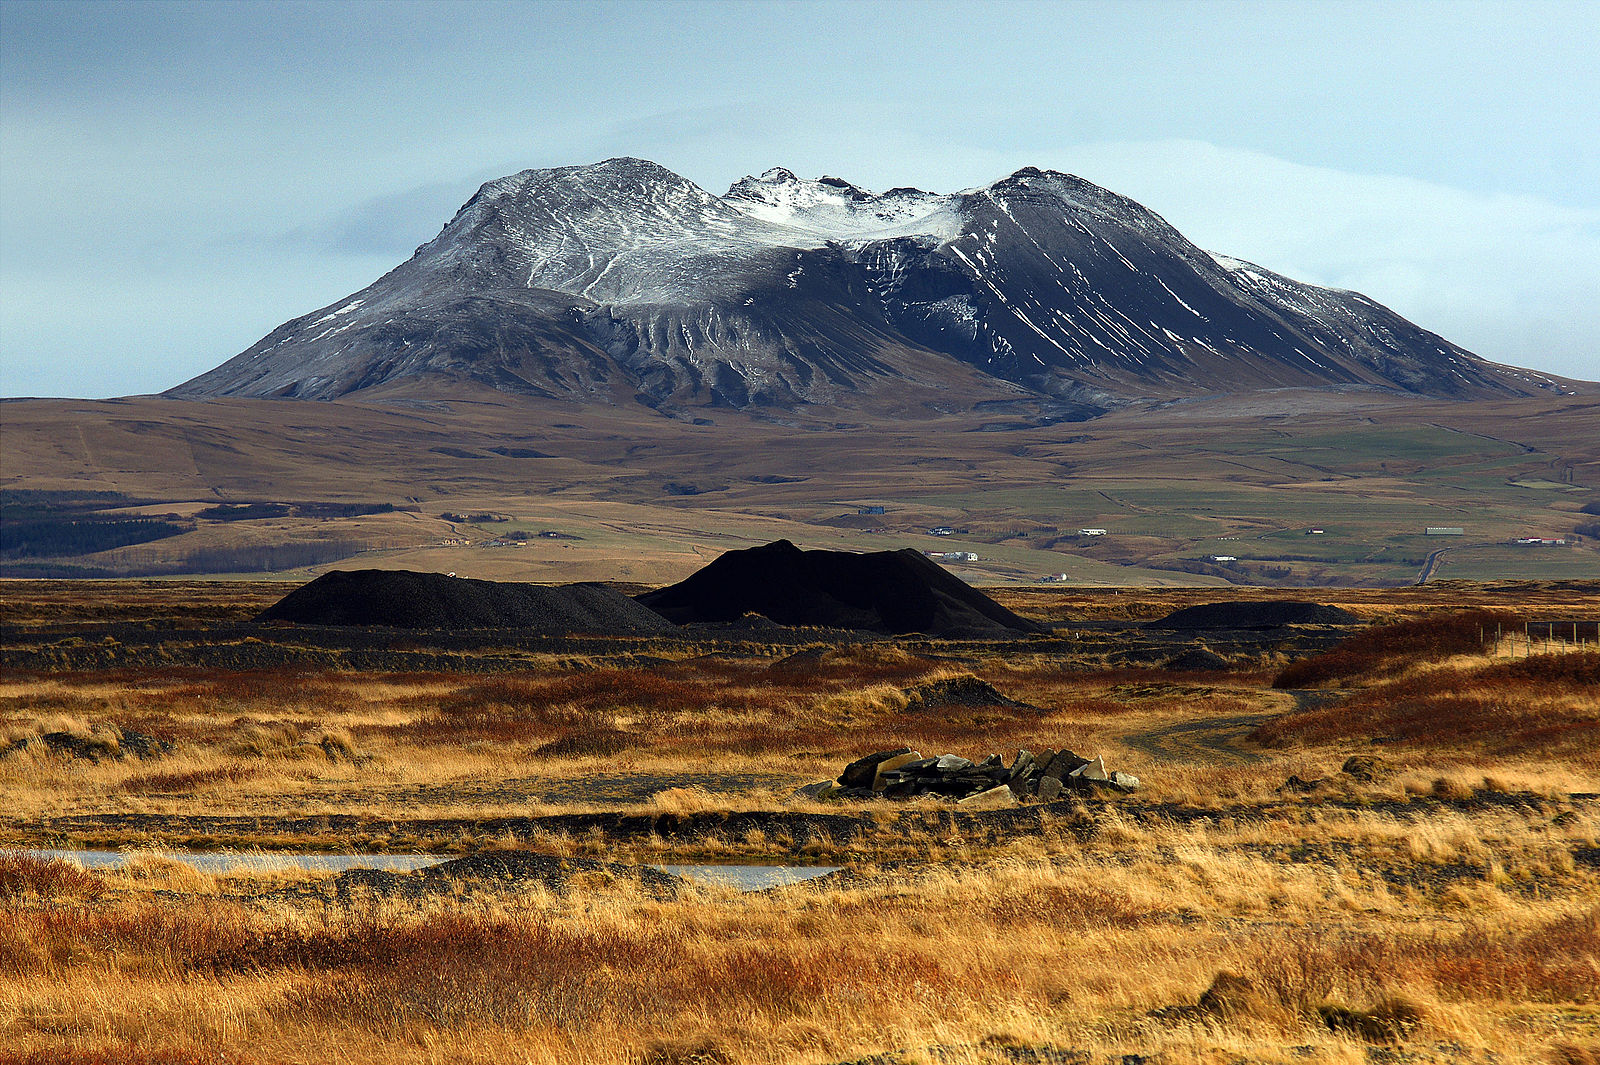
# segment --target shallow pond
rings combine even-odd
[[[321,854],[262,852],[236,853],[232,852],[71,850],[34,849],[23,852],[42,858],[72,861],[87,869],[115,868],[141,856],[154,856],[175,860],[205,873],[260,872],[295,870],[338,872],[358,868],[410,871],[439,863],[448,859],[434,855],[388,854]]]
[[[87,869],[114,868],[146,854],[176,860],[205,873],[296,871],[338,872],[359,868],[405,872],[433,866],[449,859],[445,856],[398,854],[320,854],[277,852],[256,852],[130,851],[51,849],[30,849],[23,852],[37,857],[72,861]],[[750,891],[791,884],[823,876],[839,867],[730,864],[720,865],[689,865],[659,864],[654,867],[689,880]]]

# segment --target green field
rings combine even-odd
[[[722,551],[787,538],[808,547],[973,552],[979,560],[948,564],[966,579],[982,583],[1031,582],[1064,573],[1072,583],[1404,584],[1416,579],[1431,553],[1444,547],[1437,573],[1488,578],[1600,576],[1600,550],[1574,530],[1597,519],[1582,509],[1600,496],[1600,403],[1571,398],[1459,404],[1366,396],[1289,395],[1285,414],[1231,413],[1225,401],[1126,411],[1083,424],[977,433],[970,418],[952,416],[911,424],[852,416],[850,430],[823,411],[801,412],[785,425],[730,411],[708,411],[709,426],[665,418],[643,408],[581,407],[477,394],[444,398],[428,409],[282,401],[9,401],[4,410],[6,521],[19,497],[58,508],[46,518],[168,522],[178,533],[147,544],[58,557],[2,554],[8,576],[251,574],[298,580],[331,567],[386,566],[545,582],[602,579],[654,584],[682,578]],[[1568,537],[1567,550],[1508,547],[1520,536]],[[215,517],[217,504],[259,504],[260,517]],[[519,547],[488,546],[510,529],[535,535]],[[344,514],[328,504],[388,506],[386,513]],[[1458,540],[1423,536],[1426,526],[1462,527]],[[448,522],[450,514],[494,514],[505,521]],[[1078,528],[1106,528],[1105,537],[1076,537]],[[962,530],[953,537],[930,536],[936,525]]]

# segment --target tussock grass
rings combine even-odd
[[[0,851],[0,900],[10,900],[28,896],[40,896],[48,898],[96,898],[104,891],[104,885],[99,877],[71,863],[57,859],[47,859],[16,851]]]
[[[175,746],[160,758],[77,758],[33,746],[0,758],[0,785],[12,838],[45,839],[69,816],[154,818],[121,839],[207,846],[268,843],[317,849],[470,850],[490,845],[636,861],[791,859],[849,866],[834,882],[751,896],[706,888],[661,901],[606,877],[577,877],[565,896],[535,884],[489,887],[462,880],[440,895],[337,894],[315,874],[204,873],[149,845],[125,869],[99,872],[0,852],[0,1060],[190,1062],[222,1048],[230,1060],[439,1061],[816,1065],[894,1053],[901,1061],[1008,1063],[1050,1046],[1108,1061],[1133,1052],[1175,1065],[1241,1061],[1363,1064],[1378,1043],[1418,1061],[1449,1055],[1516,1065],[1579,1065],[1600,1019],[1596,894],[1600,892],[1600,813],[1583,795],[1597,778],[1593,660],[1576,654],[1500,660],[1430,587],[1388,610],[1372,592],[1350,591],[1368,613],[1402,618],[1378,640],[1337,649],[1284,689],[1265,668],[1192,673],[1096,666],[1093,655],[980,645],[680,648],[674,658],[552,656],[500,676],[153,669],[0,678],[0,736],[148,734]],[[951,818],[946,803],[794,803],[789,793],[867,751],[900,747],[973,756],[1067,746],[1144,778],[1139,795],[1062,804],[1021,829]],[[1026,704],[909,711],[908,689],[967,674]],[[1084,595],[1084,608],[1140,615],[1152,605]],[[1376,755],[1384,770],[1362,780],[1340,770],[1351,754]],[[223,814],[248,827],[225,836],[186,826]],[[833,841],[815,827],[824,818],[853,819],[860,831]],[[454,820],[441,835],[420,832],[425,818]],[[1322,782],[1305,791],[1281,788],[1288,775]],[[359,831],[333,827],[339,814],[365,819]],[[625,817],[642,827],[630,836],[606,827]]]
[[[1354,636],[1330,650],[1292,664],[1277,675],[1272,684],[1279,688],[1311,688],[1334,681],[1371,680],[1402,671],[1419,661],[1437,661],[1457,655],[1481,653],[1493,645],[1497,631],[1521,628],[1522,618],[1505,611],[1473,610],[1425,616],[1370,628]]]
[[[712,1051],[729,1063],[840,1061],[897,1049],[948,1047],[930,1060],[982,1060],[1006,1047],[1068,1047],[1105,1052],[1160,1052],[1177,1061],[1208,1061],[1201,1049],[1224,1047],[1270,1061],[1292,1046],[1311,1046],[1318,1060],[1340,1060],[1348,1041],[1403,1041],[1414,1057],[1442,1040],[1530,1065],[1568,1046],[1558,1027],[1529,1027],[1530,1006],[1583,1012],[1596,1004],[1600,911],[1590,900],[1525,899],[1485,886],[1503,901],[1460,918],[1426,903],[1331,924],[1325,875],[1298,865],[1227,861],[1214,828],[1209,851],[1194,837],[1176,861],[1162,858],[1163,846],[1126,845],[1061,861],[1023,852],[983,867],[947,866],[873,875],[854,887],[789,889],[757,896],[707,890],[664,902],[601,880],[566,898],[535,890],[459,903],[393,901],[334,911],[197,898],[180,907],[136,890],[110,909],[58,898],[53,905],[10,905],[0,931],[0,1002],[24,1007],[7,1029],[20,1049],[49,1040],[46,1017],[84,1016],[90,986],[111,992],[79,1039],[85,1054],[117,1046],[133,1031],[165,1031],[174,1044],[202,1032],[271,1061],[302,1056],[336,1039],[348,1061],[402,1061],[423,1045],[485,1061],[632,1062]],[[1255,909],[1217,909],[1216,899],[1252,896]]]
[[[1515,661],[1461,660],[1435,668],[1417,668],[1377,681],[1333,706],[1289,715],[1264,725],[1251,735],[1258,742],[1273,746],[1385,737],[1404,744],[1432,748],[1455,746],[1492,747],[1497,753],[1577,756],[1592,765],[1600,749],[1600,654],[1540,655]]]

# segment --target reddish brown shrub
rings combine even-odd
[[[1434,660],[1481,651],[1492,643],[1498,628],[1509,631],[1522,625],[1522,619],[1508,613],[1478,610],[1431,616],[1368,629],[1322,653],[1294,663],[1279,673],[1272,683],[1275,688],[1313,688],[1332,680],[1388,675],[1418,661]]]
[[[104,884],[100,877],[73,864],[57,859],[47,859],[16,851],[0,851],[0,900],[31,894],[46,897],[95,898],[103,892]]]
[[[1453,935],[1402,936],[1396,937],[1367,935],[1344,937],[1336,946],[1328,964],[1373,986],[1383,988],[1403,979],[1432,983],[1441,993],[1457,998],[1589,1004],[1600,1000],[1600,987],[1594,976],[1600,965],[1600,906],[1585,912],[1556,919],[1528,931],[1508,933],[1475,925]]]
[[[594,727],[569,732],[555,740],[537,747],[533,754],[544,757],[606,757],[618,754],[639,745],[640,739],[637,735],[608,727]]]
[[[224,766],[184,772],[161,772],[144,774],[128,778],[122,782],[121,789],[132,792],[148,792],[167,793],[188,791],[208,785],[241,782],[257,775],[260,769],[253,766]]]
[[[1415,745],[1449,745],[1493,743],[1497,750],[1582,753],[1600,749],[1600,725],[1590,697],[1600,679],[1600,660],[1580,655],[1543,656],[1469,669],[1443,669],[1398,680],[1377,683],[1334,704],[1285,715],[1263,724],[1250,734],[1252,741],[1275,748],[1299,742],[1326,743],[1379,737]]]

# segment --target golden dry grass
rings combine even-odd
[[[1549,1061],[1599,1026],[1600,911],[1572,873],[1531,894],[1488,870],[1447,890],[1402,894],[1353,860],[1326,867],[1254,857],[1223,829],[1161,841],[1120,839],[1068,853],[1036,841],[982,867],[946,866],[825,890],[794,888],[758,897],[711,890],[664,902],[604,884],[564,898],[538,890],[429,904],[393,902],[337,911],[188,895],[181,903],[152,893],[147,873],[102,874],[95,892],[56,887],[63,875],[40,863],[30,885],[6,890],[0,937],[0,1029],[17,1052],[128,1047],[150,1055],[224,1048],[249,1060],[385,1061],[428,1060],[637,1062],[697,1047],[725,1062],[836,1062],[874,1053],[950,1047],[956,1060],[989,1061],[1006,1045],[1159,1055],[1172,1062],[1211,1061],[1221,1051],[1259,1061],[1348,1060],[1369,1042],[1401,1042],[1413,1057],[1428,1059],[1441,1048],[1516,1063]],[[1405,1025],[1389,1034],[1329,1029],[1326,1014],[1369,1016],[1403,1002]]]
[[[1331,651],[1316,689],[1273,687],[1275,667],[1192,673],[1105,668],[1067,653],[887,643],[797,648],[683,648],[668,658],[551,656],[532,669],[497,675],[159,669],[6,675],[0,682],[0,738],[6,744],[55,732],[101,743],[99,762],[33,745],[0,758],[1,830],[10,842],[46,845],[100,838],[146,845],[122,871],[94,873],[13,855],[0,857],[0,1062],[208,1061],[729,1063],[1018,1062],[1048,1047],[1102,1061],[1140,1053],[1166,1063],[1365,1062],[1387,1047],[1408,1059],[1582,1065],[1600,1037],[1600,848],[1591,667],[1583,656],[1494,657],[1494,648],[1422,643],[1409,656]],[[257,843],[306,849],[472,850],[495,845],[658,863],[692,856],[848,864],[851,879],[753,896],[706,888],[663,900],[598,876],[561,895],[533,881],[511,890],[464,883],[451,895],[333,900],[313,874],[201,874],[165,847]],[[789,800],[795,784],[832,775],[860,752],[902,745],[971,755],[1067,745],[1145,778],[1137,796],[1064,803],[1017,827],[948,818],[941,803],[808,804]],[[1037,709],[976,705],[919,711],[907,688],[968,673]],[[796,818],[844,815],[862,829],[836,841],[806,833]],[[1427,620],[1445,604],[1370,603],[1371,615]],[[132,732],[173,744],[161,758],[126,755]],[[669,830],[768,812],[694,839]],[[1364,778],[1340,770],[1352,755],[1377,756]]]

